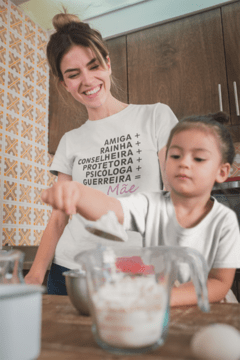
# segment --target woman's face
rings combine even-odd
[[[111,83],[110,79],[111,71],[110,61],[107,63],[105,68],[100,64],[92,50],[88,47],[74,46],[63,56],[60,66],[63,78],[62,84],[71,95],[79,102],[86,106],[88,112],[103,106],[110,97],[110,89]]]

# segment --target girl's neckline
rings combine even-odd
[[[132,107],[133,106],[132,104],[128,104],[125,108],[114,114],[101,119],[95,120],[90,120],[88,119],[85,124],[91,125],[92,126],[96,126],[98,124],[111,120],[113,120],[121,115],[121,116],[128,112]]]

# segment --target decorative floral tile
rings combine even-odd
[[[0,106],[4,107],[4,90],[2,89],[0,89]]]
[[[21,141],[20,150],[20,155],[21,159],[28,160],[28,161],[32,161],[33,157],[33,148],[31,144],[28,144],[23,141]]]
[[[42,236],[43,236],[44,230],[33,229],[35,230],[33,230],[34,238],[34,245],[37,246],[40,244]]]
[[[36,124],[41,125],[45,127],[46,125],[46,116],[47,116],[46,112],[41,111],[40,109],[36,108]]]
[[[34,225],[37,226],[43,226],[45,225],[44,221],[45,213],[45,209],[40,209],[34,208]]]
[[[9,66],[11,70],[15,71],[20,74],[21,74],[22,67],[21,62],[21,57],[17,55],[16,56],[17,52],[15,50],[14,52],[9,50],[8,55]]]
[[[20,246],[25,245],[31,245],[31,229],[19,228],[19,244]]]
[[[1,46],[0,49],[0,62],[5,65],[6,65],[6,48],[5,48]]]
[[[54,184],[57,180],[57,176],[54,175],[49,172],[51,171],[47,171],[47,186],[50,187],[54,185]]]
[[[19,133],[19,119],[15,116],[8,113],[7,112],[6,119],[6,131],[13,134],[18,135]]]
[[[2,245],[5,246],[7,245],[12,246],[16,245],[16,239],[17,235],[16,232],[16,228],[6,228],[4,227],[2,231],[2,236],[3,238]]]
[[[0,3],[0,19],[2,22],[3,23],[7,25],[7,9],[3,4],[1,5]]]
[[[36,71],[36,83],[38,86],[42,86],[40,85],[44,82],[46,82],[46,77],[45,73],[41,73],[40,71]]]
[[[11,14],[14,14],[16,18],[21,19],[23,15],[22,11],[17,7],[13,4],[11,4]]]
[[[38,167],[34,166],[34,183],[42,185],[45,185],[45,170]]]
[[[25,206],[19,206],[19,224],[24,225],[31,225],[31,207]]]
[[[27,101],[22,100],[22,116],[31,121],[35,120],[34,119],[34,107],[32,103],[28,103]]]
[[[19,201],[24,203],[31,203],[32,187],[28,185],[22,184],[20,182],[19,187]]]
[[[18,35],[17,37],[13,32],[9,32],[9,45],[12,50],[15,49],[19,55],[20,53],[21,55],[22,49],[22,44],[21,37],[20,39]],[[18,32],[17,34],[19,35]]]
[[[20,98],[18,96],[11,93],[7,93],[7,108],[9,111],[13,111],[17,114],[19,114],[20,110]]]
[[[24,98],[25,98],[31,101],[34,101],[34,88],[32,84],[28,84],[27,82],[23,81],[23,94]]]
[[[11,29],[16,30],[16,31],[20,36],[22,35],[22,31],[23,27],[22,19],[18,18],[16,18],[15,14],[11,13],[10,16],[10,25]]]
[[[4,129],[3,128],[3,120],[4,122],[3,115],[3,111],[0,111],[0,130]]]
[[[37,127],[35,129],[35,143],[37,143],[37,144],[45,146],[45,138],[46,134],[45,130],[41,129]]]
[[[4,163],[4,176],[9,177],[15,179],[17,179],[18,171],[18,162],[16,160],[8,158],[5,158]]]
[[[0,65],[0,84],[3,85],[5,84],[6,78],[6,70],[2,67]]]
[[[34,204],[40,205],[44,205],[44,204],[41,199],[41,195],[43,190],[42,188],[34,187]]]
[[[41,149],[37,147],[35,147],[35,155],[34,162],[37,164],[44,166],[45,164],[45,149]]]
[[[6,45],[7,43],[7,28],[3,25],[1,25],[0,28],[0,39],[2,42],[3,43]]]
[[[32,176],[32,166],[29,164],[28,164],[21,162],[20,165],[20,179],[22,180],[31,182]]]
[[[33,125],[26,122],[27,121],[22,120],[21,125],[21,134],[22,138],[32,141],[33,139]]]
[[[15,138],[7,135],[5,135],[5,153],[9,155],[16,156],[17,158],[18,154],[18,139]]]
[[[37,87],[36,92],[36,103],[46,109],[46,105],[47,101],[46,94],[41,92]]]
[[[27,42],[24,42],[24,57],[28,57],[26,56],[30,54],[35,54],[34,48]]]
[[[16,218],[17,214],[17,206],[12,204],[5,204],[4,202],[3,207],[3,223],[6,224],[16,224],[17,222]]]
[[[10,181],[4,180],[3,198],[4,200],[13,201],[17,201],[17,183]]]
[[[8,75],[8,80],[7,78],[8,84],[8,88],[14,91],[14,92],[19,94],[20,92],[20,77],[14,74],[9,72]]]

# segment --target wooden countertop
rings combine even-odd
[[[225,323],[233,326],[240,330],[240,304],[212,304],[210,312],[206,313],[201,312],[197,306],[173,308],[171,309],[170,318],[169,331],[167,339],[164,345],[156,350],[142,355],[132,355],[130,356],[114,355],[105,351],[98,346],[94,340],[91,330],[91,318],[86,316],[81,316],[73,306],[67,296],[47,295],[43,295],[42,326],[42,348],[38,360],[47,360],[51,359],[62,360],[77,360],[81,359],[92,360],[115,360],[113,359],[125,360],[193,360],[197,359],[192,355],[189,345],[193,334],[202,327],[217,322]]]

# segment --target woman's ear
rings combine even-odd
[[[216,181],[218,183],[222,183],[227,179],[230,172],[231,166],[229,163],[225,163],[221,165],[219,169],[219,173],[217,174]]]
[[[62,86],[69,92],[68,88],[64,81],[65,80],[63,80],[59,82],[61,85]]]
[[[110,58],[108,55],[106,58],[107,62],[106,63],[107,67],[110,72],[110,76],[112,72],[111,67],[111,63]]]

